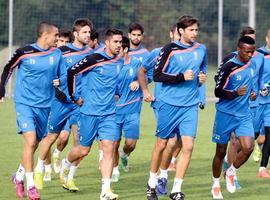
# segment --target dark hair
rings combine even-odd
[[[243,27],[241,33],[240,32],[240,37],[242,37],[248,34],[255,34],[255,29],[251,28],[253,27],[247,26],[245,27]]]
[[[61,29],[59,32],[59,37],[69,38],[70,43],[72,40],[72,34],[70,30],[63,28],[65,29]]]
[[[174,33],[176,28],[177,28],[177,24],[173,24],[173,25],[170,30],[170,32]]]
[[[85,18],[79,18],[78,20],[77,18],[73,24],[73,28],[72,30],[73,32],[78,31],[83,27],[85,26],[89,26],[92,31],[93,27],[93,24],[89,19]]]
[[[51,30],[53,27],[58,28],[57,25],[54,24],[49,22],[44,21],[40,23],[37,28],[37,34],[39,38],[44,32],[48,32],[51,31]]]
[[[90,38],[92,40],[99,39],[99,33],[95,30],[94,29],[91,33]]]
[[[119,35],[123,36],[123,32],[121,30],[114,28],[110,28],[106,30],[108,31],[105,32],[105,39],[109,39],[108,38],[113,36],[114,35]]]
[[[123,35],[122,43],[122,47],[123,49],[128,48],[129,51],[130,45],[130,41],[128,37],[124,36]]]
[[[255,40],[252,38],[248,36],[244,36],[239,38],[237,46],[240,48],[241,48],[243,44],[254,45],[255,45]]]
[[[200,26],[198,19],[195,18],[191,16],[180,16],[182,17],[178,18],[177,23],[177,29],[181,29],[179,28],[186,29],[188,27],[193,25],[194,24],[198,24],[196,25]]]
[[[142,27],[143,26],[138,23],[132,23],[130,24],[129,25],[129,33],[130,33],[134,30],[140,30],[143,35],[144,32],[144,28]]]

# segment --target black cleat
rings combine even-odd
[[[147,200],[158,200],[158,199],[155,188],[150,188],[149,184],[148,186],[147,184],[147,190],[146,194]]]
[[[182,192],[174,192],[176,193],[171,193],[170,195],[170,199],[175,200],[184,200],[185,196]]]

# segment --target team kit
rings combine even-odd
[[[142,44],[145,29],[138,23],[131,23],[128,28],[128,35],[124,36],[123,32],[116,28],[110,28],[105,31],[103,44],[99,40],[99,33],[93,28],[93,24],[88,18],[80,18],[75,20],[71,29],[58,29],[57,25],[44,21],[38,25],[36,42],[17,49],[13,56],[3,69],[0,82],[0,101],[4,103],[6,84],[16,68],[14,92],[14,102],[19,133],[24,138],[21,161],[17,170],[11,177],[17,198],[41,199],[39,190],[43,189],[43,181],[51,181],[52,170],[58,174],[63,188],[74,193],[80,190],[74,182],[74,177],[84,157],[88,155],[94,142],[98,144],[99,152],[99,169],[101,173],[101,185],[100,200],[118,200],[117,191],[111,191],[111,183],[120,181],[120,171],[129,172],[129,159],[140,137],[140,116],[143,102],[149,102],[153,110],[156,121],[155,144],[151,154],[149,177],[145,185],[145,198],[149,200],[158,200],[162,195],[174,200],[185,200],[185,195],[182,190],[183,181],[191,159],[197,130],[199,109],[204,109],[206,102],[205,84],[207,77],[207,48],[196,41],[199,32],[200,22],[195,17],[186,15],[178,18],[168,31],[168,43],[149,52]],[[251,27],[243,27],[233,52],[225,56],[216,73],[214,93],[217,99],[212,141],[217,144],[212,163],[213,184],[209,190],[213,199],[223,199],[220,181],[224,174],[227,192],[234,193],[241,187],[237,177],[237,171],[249,158],[252,153],[255,161],[260,163],[257,176],[261,178],[270,178],[267,168],[270,152],[270,99],[269,95],[270,71],[266,66],[270,63],[270,30],[267,31],[265,38],[266,44],[259,48],[255,47],[255,30]],[[168,171],[175,171],[172,189],[168,189]],[[61,153],[67,145],[71,135],[73,143],[65,156],[61,157]],[[34,154],[38,147],[38,159],[34,164]],[[154,82],[153,92],[147,87],[150,82]],[[121,139],[123,144],[120,149]],[[50,148],[55,144],[55,149]]]

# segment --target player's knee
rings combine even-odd
[[[242,147],[242,150],[244,154],[248,155],[252,153],[254,146],[254,144],[252,143],[248,144],[246,144],[246,145]]]
[[[90,148],[81,148],[80,155],[80,157],[84,157],[88,155],[90,151]]]
[[[128,142],[127,141],[126,146],[129,150],[129,151],[133,151],[135,149],[136,145],[136,141],[130,141],[132,142]]]
[[[157,140],[156,146],[156,150],[157,149],[161,151],[162,151],[166,148],[167,144],[167,140]]]

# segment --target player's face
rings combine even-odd
[[[46,33],[46,42],[49,47],[55,47],[57,42],[57,37],[58,39],[59,32],[57,27],[52,27],[51,31]]]
[[[240,60],[244,62],[248,62],[251,59],[253,54],[255,50],[255,45],[243,44],[240,46],[242,47],[238,47],[238,56]]]
[[[194,24],[184,29],[180,28],[179,30],[181,35],[181,41],[185,42],[183,43],[188,43],[190,44],[196,41],[198,34],[198,24]]]
[[[96,39],[92,40],[90,39],[88,43],[88,46],[93,49],[95,48],[98,42],[98,40]]]
[[[131,44],[135,46],[139,46],[143,38],[143,35],[141,31],[139,30],[133,30],[132,32],[128,34],[129,36],[129,37]]]
[[[122,46],[122,35],[114,35],[110,37],[104,42],[106,43],[106,47],[109,51],[110,53],[114,55],[118,55],[120,53]]]
[[[67,45],[67,43],[71,42],[70,41],[68,37],[58,37],[57,40],[56,44],[58,48],[59,47]]]
[[[85,45],[89,43],[91,31],[91,28],[89,26],[85,26],[83,27],[77,32],[75,32],[75,39],[79,41],[81,43]]]

